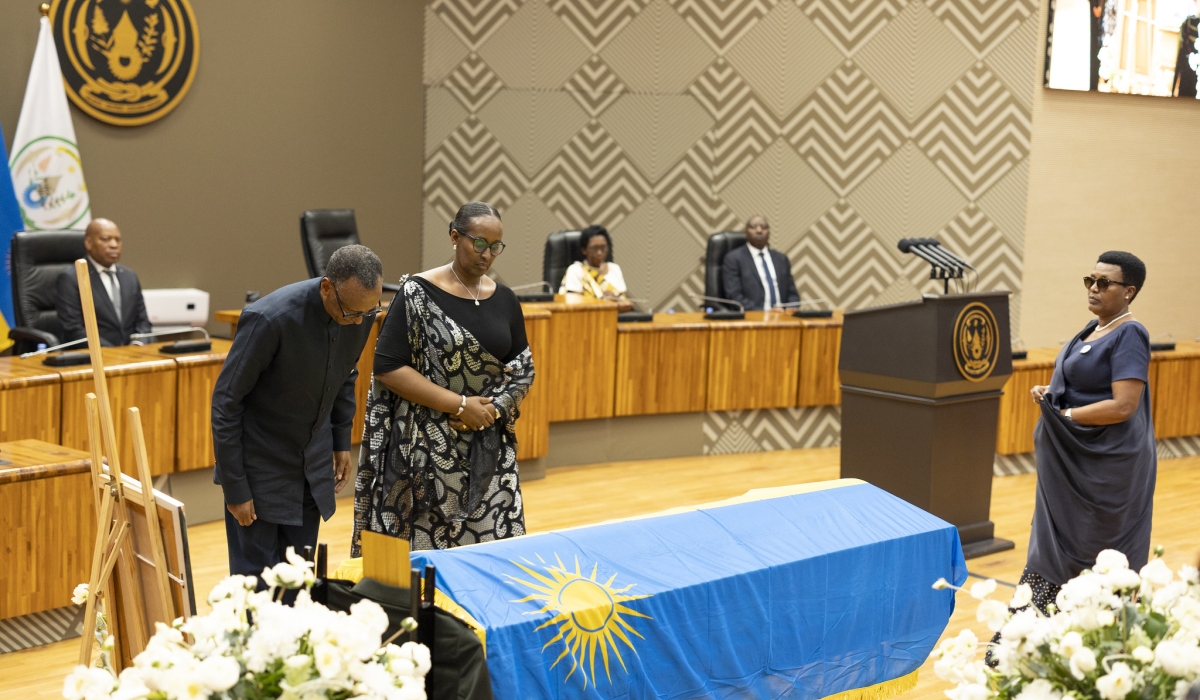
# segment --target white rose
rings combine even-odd
[[[1155,652],[1146,646],[1138,646],[1132,653],[1133,658],[1143,664],[1152,664],[1155,658]]]
[[[1009,603],[1009,607],[1015,610],[1019,610],[1029,605],[1032,601],[1032,588],[1027,584],[1019,584],[1016,589]]]
[[[382,666],[373,662],[365,664],[361,674],[361,684],[374,693],[383,696],[387,694],[389,690],[395,687],[395,682],[391,674]]]
[[[1128,559],[1124,554],[1116,550],[1107,549],[1100,552],[1097,558],[1093,571],[1100,574],[1106,574],[1115,569],[1128,569]]]
[[[952,689],[944,691],[946,696],[952,700],[988,700],[991,696],[990,690],[985,686],[977,684],[963,683]]]
[[[1185,582],[1195,584],[1200,584],[1200,570],[1193,566],[1187,565],[1183,565],[1178,572],[1179,577]]]
[[[1072,675],[1078,680],[1082,680],[1085,675],[1094,671],[1097,665],[1095,654],[1090,648],[1084,647],[1076,651],[1070,658],[1069,664]]]
[[[1181,596],[1186,595],[1188,584],[1182,581],[1176,581],[1154,592],[1151,598],[1151,607],[1155,610],[1162,612],[1170,608]]]
[[[213,655],[201,662],[200,667],[200,673],[207,687],[214,692],[221,693],[233,687],[238,681],[242,672],[239,662],[235,659],[227,656]]]
[[[1137,573],[1127,568],[1121,569],[1114,569],[1109,572],[1107,576],[1113,588],[1117,590],[1128,590],[1138,587],[1141,583],[1141,579]],[[1168,575],[1170,574],[1168,569]]]
[[[118,689],[113,692],[110,700],[145,700],[152,692],[146,684],[137,668],[131,667],[123,670],[120,675]]]
[[[1125,662],[1116,662],[1109,673],[1098,678],[1096,682],[1096,690],[1104,700],[1123,700],[1134,688],[1135,682],[1133,670]]]
[[[1037,621],[1037,613],[1031,609],[1026,609],[1015,614],[1005,623],[1000,631],[1003,638],[1019,641],[1025,638],[1029,633],[1033,631]]]
[[[1064,635],[1058,644],[1056,653],[1069,660],[1078,651],[1083,647],[1083,641],[1081,635],[1077,632],[1071,631]]]
[[[996,632],[1003,628],[1009,617],[1008,608],[1002,602],[988,599],[981,602],[977,609],[977,621],[986,623],[988,627],[992,632]]]
[[[1016,664],[1019,658],[1019,654],[1016,642],[1002,641],[998,644],[992,646],[992,658],[997,664],[996,669],[1001,673],[1008,675],[1016,674]]]
[[[371,636],[373,643],[373,649],[378,647],[383,634],[387,629],[389,624],[388,618],[382,607],[373,601],[365,599],[353,604],[350,608],[350,616],[366,628]]]
[[[1160,642],[1155,650],[1155,656],[1157,664],[1168,675],[1179,678],[1190,676],[1196,664],[1197,658],[1200,654],[1194,644],[1185,644],[1175,640],[1165,640]]]
[[[62,695],[67,700],[82,700],[84,696],[84,688],[88,680],[89,667],[78,664],[64,680]]]
[[[1167,565],[1161,558],[1155,558],[1139,570],[1140,577],[1150,583],[1156,588],[1164,587],[1172,582],[1174,578],[1174,574]]]
[[[997,584],[994,579],[989,579],[973,584],[970,588],[970,595],[977,600],[984,600],[995,591]]]
[[[336,646],[327,643],[317,644],[313,652],[313,662],[320,676],[325,679],[331,679],[339,677],[343,671],[343,661],[341,652]]]
[[[210,691],[201,674],[197,672],[181,672],[173,674],[169,680],[168,695],[174,700],[208,700]]]
[[[1039,678],[1027,684],[1016,697],[1016,700],[1061,700],[1063,694],[1056,690],[1048,680]]]
[[[74,588],[71,600],[75,605],[82,605],[86,603],[88,595],[89,583],[80,583]]]
[[[1107,627],[1113,625],[1115,621],[1115,615],[1111,610],[1103,609],[1096,612],[1096,620],[1100,627]]]

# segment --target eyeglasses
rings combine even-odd
[[[368,318],[373,317],[379,313],[382,309],[381,301],[377,303],[375,307],[367,311],[359,312],[346,312],[341,300],[336,286],[331,283],[335,294],[335,298],[339,306],[339,309],[344,319],[359,318]]]
[[[596,245],[597,246],[590,245],[584,249],[588,252],[608,252],[608,247],[606,244]]]
[[[500,241],[490,244],[483,238],[478,238],[462,232],[458,232],[463,236],[471,240],[471,244],[474,251],[481,254],[486,250],[490,248],[493,256],[499,256],[503,251],[506,244]]]
[[[1087,276],[1082,279],[1086,288],[1090,290],[1094,284],[1101,293],[1106,291],[1110,285],[1129,286],[1122,282],[1105,278],[1099,278],[1092,276]]]

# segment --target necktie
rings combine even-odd
[[[760,253],[760,262],[764,275],[766,288],[769,304],[769,308],[774,308],[777,302],[775,288],[770,271],[768,267],[766,250]]]
[[[122,316],[119,288],[116,276],[115,271],[110,269],[102,272],[108,276],[109,284],[107,285],[108,289],[108,293],[116,314],[118,321],[120,321]]]

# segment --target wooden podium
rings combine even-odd
[[[1012,372],[1007,291],[969,294],[925,295],[921,301],[845,312],[839,367],[842,393],[841,476],[863,479],[951,523],[958,527],[965,556],[971,558],[1015,547],[1011,541],[996,538],[989,516],[999,403],[1004,384]]]

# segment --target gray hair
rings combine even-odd
[[[450,225],[450,230],[456,230],[462,234],[469,234],[472,224],[471,220],[478,217],[495,217],[497,221],[501,219],[499,211],[491,204],[480,201],[472,201],[461,206]]]
[[[342,247],[334,252],[327,265],[325,275],[334,285],[339,285],[353,277],[366,289],[374,289],[379,283],[383,273],[382,264],[378,256],[365,246],[356,244]]]

